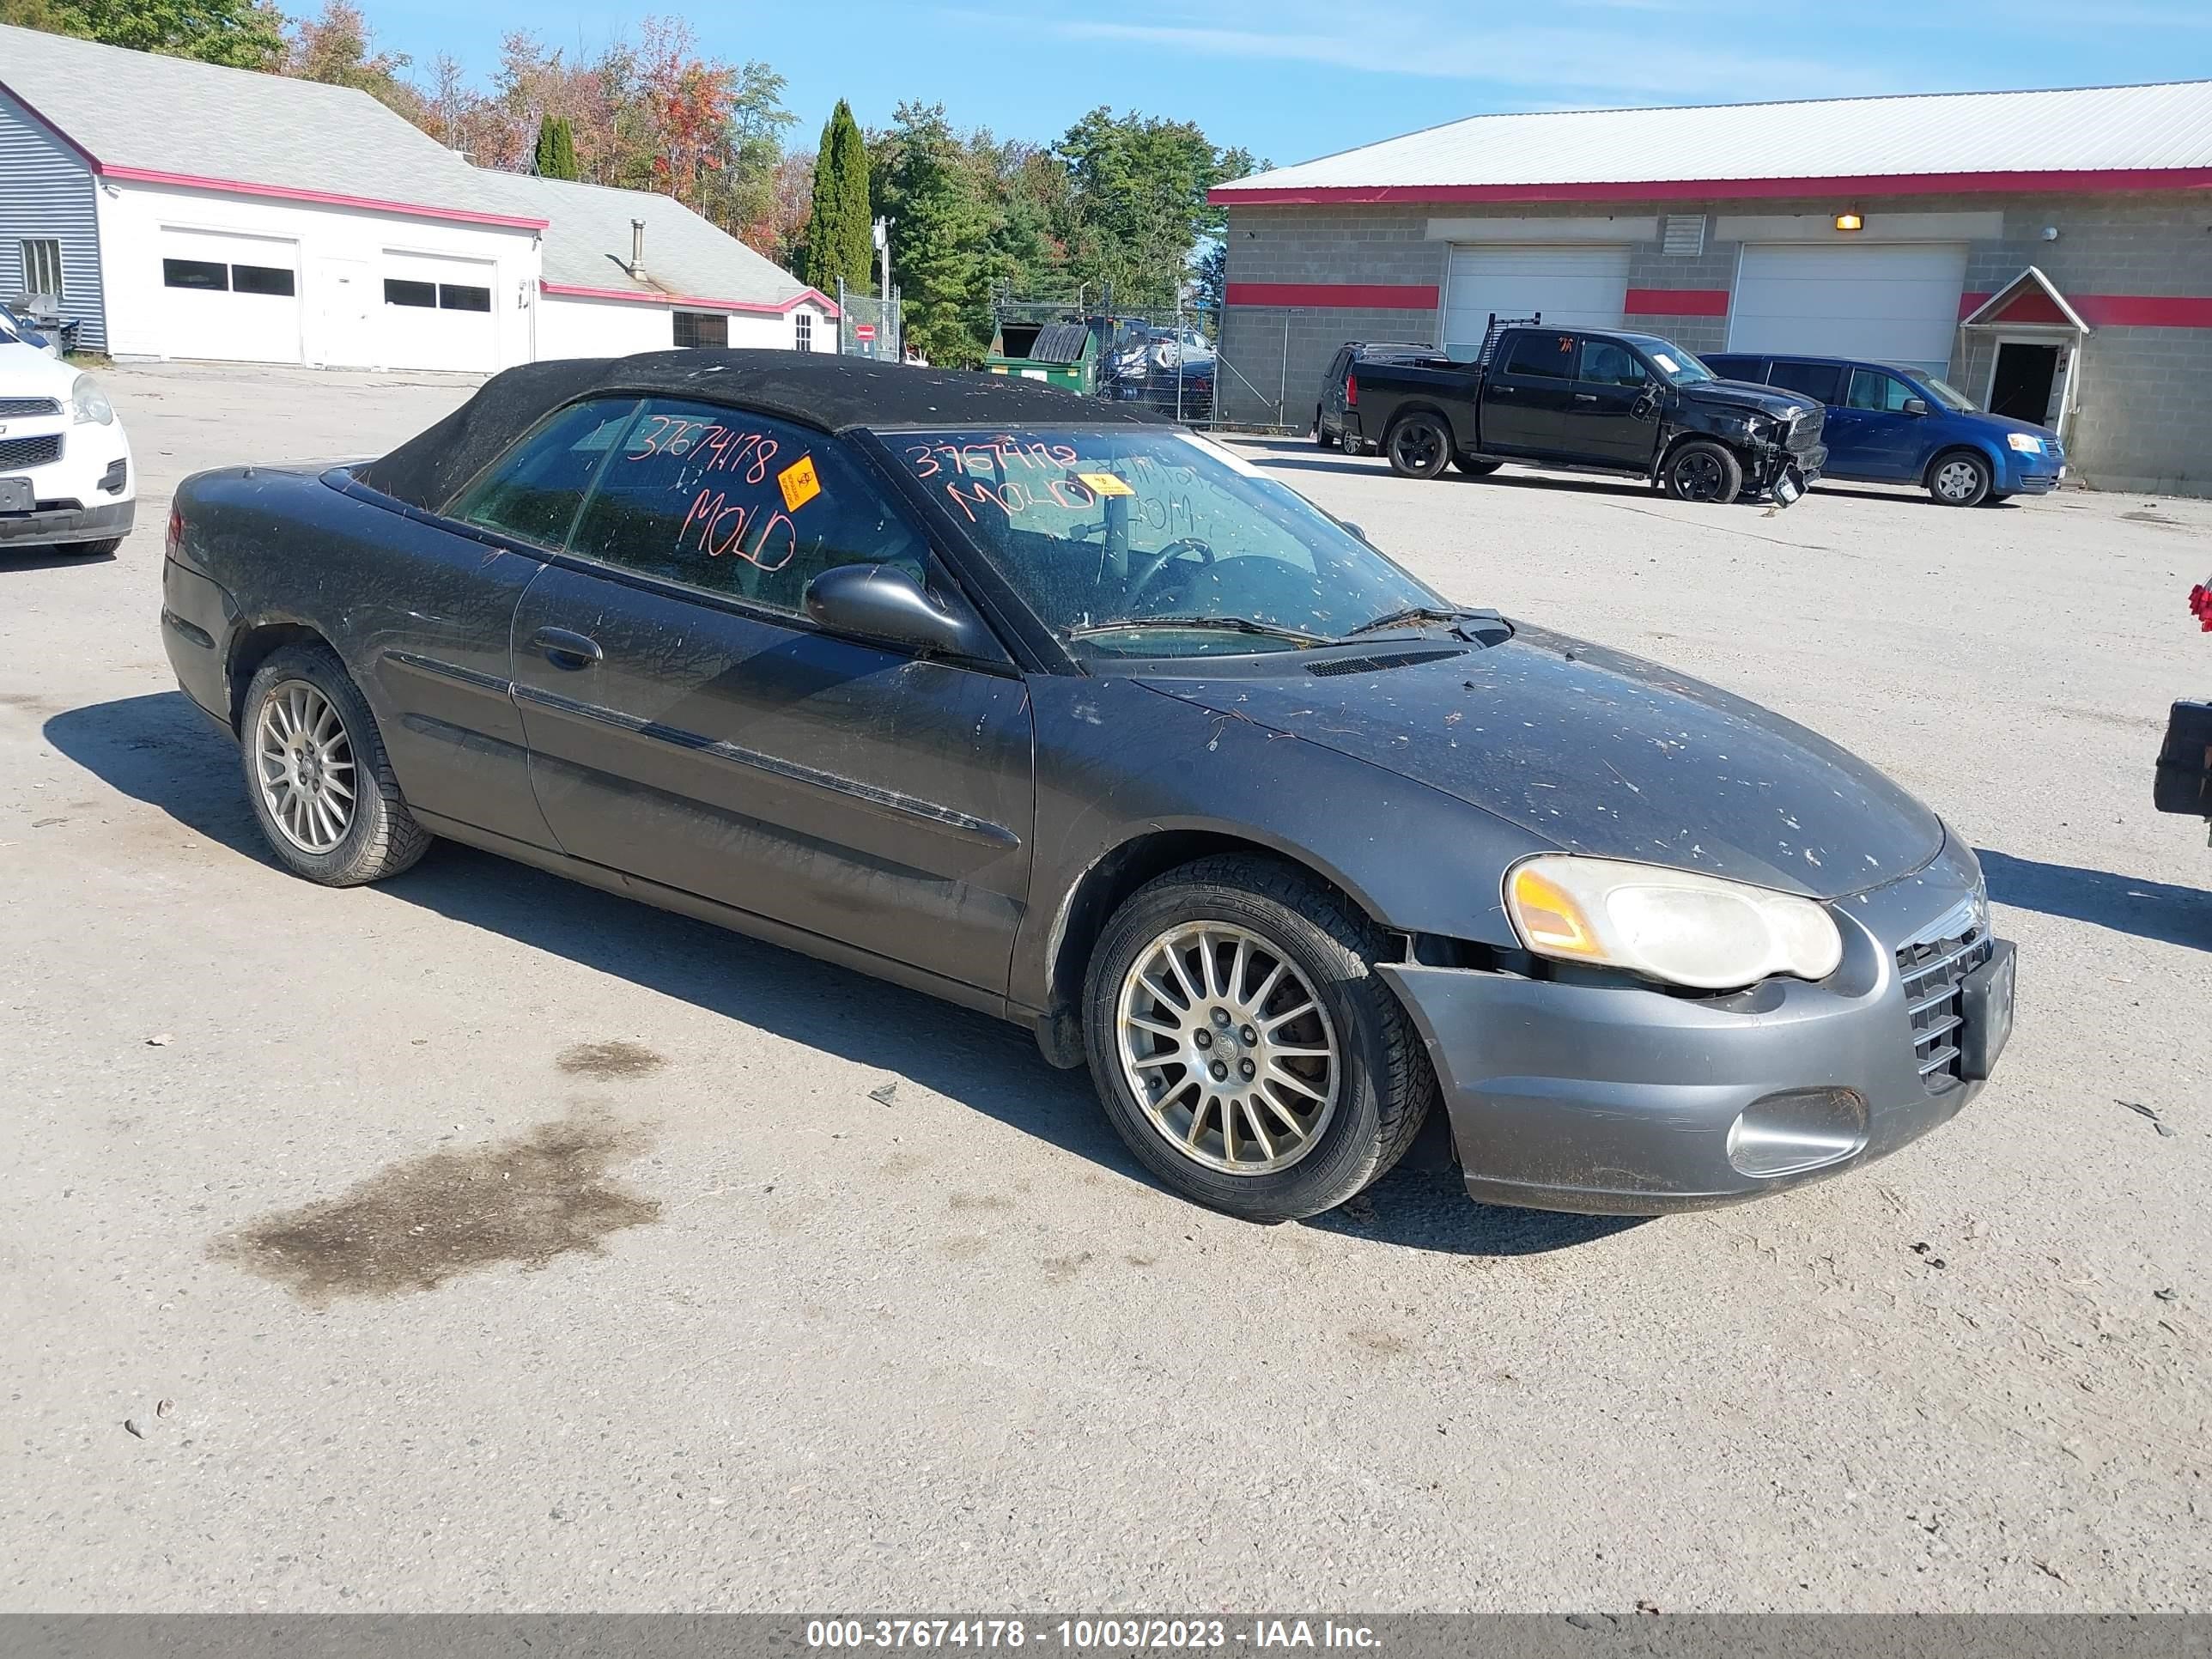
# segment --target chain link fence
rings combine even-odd
[[[836,297],[840,312],[837,349],[840,354],[874,358],[884,362],[900,362],[902,356],[902,306],[899,289],[894,284],[888,304],[876,292],[850,288],[840,278]]]
[[[1426,318],[1409,318],[1403,313],[1348,313],[1341,309],[1241,305],[1225,311],[1217,362],[1218,420],[1221,424],[1273,432],[1303,433],[1311,429],[1321,388],[1334,354],[1349,341],[1421,343]]]

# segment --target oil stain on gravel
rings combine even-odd
[[[663,1056],[640,1044],[619,1040],[602,1042],[576,1044],[562,1051],[556,1058],[557,1067],[567,1074],[600,1079],[623,1079],[646,1075],[667,1063]]]
[[[545,1124],[525,1134],[468,1150],[435,1152],[392,1164],[339,1196],[270,1215],[240,1232],[215,1240],[209,1255],[279,1283],[310,1305],[323,1306],[344,1297],[387,1297],[433,1290],[463,1274],[510,1261],[537,1269],[567,1252],[605,1255],[604,1240],[612,1232],[658,1220],[662,1206],[611,1177],[610,1166],[637,1158],[651,1143],[642,1129],[579,1115]]]

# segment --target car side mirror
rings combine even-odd
[[[1924,417],[1929,414],[1929,406],[1924,399],[1917,397],[1909,397],[1903,404],[1901,411],[1909,416]]]
[[[977,625],[969,618],[943,605],[904,569],[882,564],[849,564],[825,569],[810,580],[804,593],[805,611],[812,620],[827,627],[913,646],[929,652],[969,656],[989,654],[977,636]]]
[[[1659,409],[1662,395],[1656,386],[1647,384],[1636,398],[1631,407],[1632,416],[1638,419],[1650,418]]]

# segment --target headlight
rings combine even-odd
[[[2041,453],[2044,447],[2041,439],[2034,434],[2021,433],[2012,433],[2008,434],[2007,441],[2009,448],[2017,453],[2036,454]]]
[[[1556,960],[1621,969],[1699,990],[1736,988],[1780,973],[1817,981],[1836,970],[1842,956],[1841,934],[1824,908],[1812,901],[1713,877],[1634,863],[1572,855],[1544,855],[1515,866],[1504,883],[1508,911],[1522,941],[1534,953]]]
[[[82,375],[75,382],[72,395],[73,420],[77,422],[111,423],[115,418],[114,410],[107,396],[91,375]]]

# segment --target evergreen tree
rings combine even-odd
[[[991,228],[991,205],[983,198],[970,156],[950,125],[944,106],[900,105],[886,143],[892,159],[878,179],[880,210],[894,221],[891,234],[893,274],[901,289],[905,339],[939,366],[973,366],[980,362],[989,339],[988,277],[982,254]]]
[[[823,129],[814,173],[811,210],[804,236],[803,279],[823,291],[834,293],[839,278],[855,289],[871,289],[872,255],[870,160],[866,142],[847,101],[840,100]]]
[[[532,171],[540,177],[574,180],[580,177],[576,161],[572,125],[565,117],[548,116],[542,118],[534,151]]]

